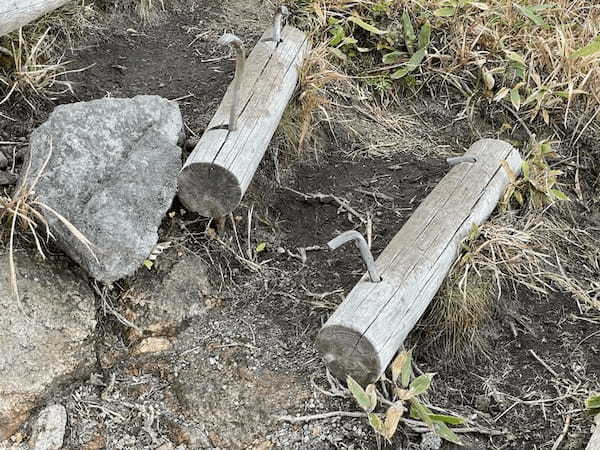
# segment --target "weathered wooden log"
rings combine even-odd
[[[281,42],[275,42],[272,37],[272,29],[267,30],[247,59],[241,81],[241,89],[239,93],[239,112],[235,129],[231,130],[227,125],[236,83],[230,85],[218,109],[200,140],[186,162],[178,178],[180,200],[186,208],[208,217],[222,217],[235,209],[246,191],[291,98],[296,86],[301,66],[309,46],[305,34],[293,27],[287,26],[281,31]]]
[[[71,0],[0,0],[0,36],[15,30],[31,22],[45,14],[54,10],[68,3]]]
[[[381,375],[431,301],[458,256],[461,241],[467,236],[473,224],[481,224],[489,217],[509,183],[509,177],[500,162],[504,160],[515,173],[519,172],[521,164],[519,153],[509,144],[499,140],[485,139],[474,143],[465,155],[476,158],[476,162],[462,162],[453,167],[417,209],[375,262],[383,281],[373,283],[366,273],[321,329],[317,339],[317,345],[332,373],[343,380],[348,374],[363,384],[373,382]]]

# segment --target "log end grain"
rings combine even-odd
[[[178,197],[185,208],[207,217],[222,217],[233,211],[238,205],[242,197],[242,189],[236,176],[227,169],[219,165],[204,162],[190,164],[184,167],[178,177]]]
[[[325,325],[321,330],[317,338],[317,346],[327,366],[334,376],[343,380],[349,375],[363,386],[377,379],[383,369],[378,353],[372,344],[359,332],[348,327],[337,325]]]

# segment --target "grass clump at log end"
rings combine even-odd
[[[417,330],[419,343],[428,353],[437,356],[441,356],[450,354],[456,356],[487,353],[489,349],[488,341],[481,333],[484,328],[488,326],[493,316],[496,298],[493,280],[490,274],[478,274],[469,279],[467,273],[459,274],[459,270],[454,270],[450,274],[422,319]]]

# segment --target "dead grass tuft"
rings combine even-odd
[[[71,84],[61,79],[63,75],[67,74],[66,66],[69,62],[63,62],[59,59],[56,63],[50,62],[50,52],[55,43],[55,39],[50,38],[48,33],[50,29],[46,29],[33,44],[30,36],[24,34],[23,30],[19,28],[16,40],[10,41],[10,49],[3,47],[2,52],[5,56],[6,65],[0,73],[0,91],[3,95],[0,105],[8,101],[16,92],[34,109],[33,105],[28,99],[29,95],[47,96],[58,95],[72,90]],[[63,87],[58,91],[54,91],[55,87]]]
[[[162,13],[166,11],[175,4],[180,3],[184,5],[186,3],[179,0],[121,0],[117,1],[113,0],[94,0],[95,7],[110,14],[124,14],[128,17],[135,20],[139,19],[145,25],[151,25],[156,23],[160,18]]]
[[[594,243],[594,233],[598,231],[592,227],[583,227],[562,216],[556,207],[545,211],[529,212],[524,218],[511,213],[496,216],[493,220],[473,229],[470,235],[463,243],[463,253],[457,261],[443,287],[438,294],[422,324],[421,340],[427,347],[441,352],[460,353],[467,349],[485,352],[486,345],[480,334],[495,312],[504,312],[507,308],[504,294],[524,289],[534,294],[545,296],[562,293],[574,298],[582,314],[596,309],[600,311],[600,284],[597,279],[600,272],[600,250]]]
[[[347,78],[335,69],[337,68],[326,59],[327,48],[320,46],[312,50],[301,69],[299,78],[300,92],[298,99],[298,120],[299,126],[297,142],[298,142],[297,149],[298,154],[302,152],[304,145],[308,139],[310,139],[316,118],[319,112],[327,116],[327,111],[322,107],[330,102],[326,87],[337,81],[342,81]]]
[[[494,311],[494,284],[490,274],[479,273],[468,281],[459,279],[460,274],[456,271],[451,273],[433,301],[419,327],[420,332],[419,336],[420,340],[426,349],[435,355],[444,354],[461,355],[467,353],[488,353],[488,342],[482,337],[481,332],[491,319]]]
[[[44,240],[41,235],[41,228],[46,237],[45,242],[54,237],[43,214],[49,214],[55,217],[94,255],[94,246],[78,229],[57,211],[37,199],[35,195],[35,188],[45,170],[52,155],[52,147],[51,145],[47,156],[38,173],[34,175],[31,174],[31,157],[28,163],[19,185],[12,197],[0,195],[0,224],[5,225],[8,233],[9,265],[11,285],[15,298],[19,301],[19,297],[14,256],[14,250],[15,236],[19,230],[27,232],[33,237],[38,252],[42,258],[46,258],[43,244]]]
[[[65,49],[73,46],[73,41],[86,31],[100,29],[95,21],[97,14],[93,7],[83,1],[70,4],[42,17],[38,20],[0,38],[0,105],[6,103],[17,93],[31,108],[36,109],[30,97],[52,97],[72,91],[71,83],[65,80],[65,75],[86,69],[66,70],[70,61],[65,61]]]

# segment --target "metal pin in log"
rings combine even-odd
[[[456,164],[423,201],[379,256],[376,263],[383,277],[381,282],[373,283],[365,277],[358,282],[319,332],[317,344],[325,362],[333,374],[344,381],[348,374],[363,385],[373,382],[379,378],[432,300],[458,256],[462,240],[468,235],[473,225],[483,223],[496,207],[510,181],[505,164],[515,173],[519,173],[522,161],[518,151],[506,142],[493,139],[483,139],[473,144],[464,157],[475,159],[471,164]]]
[[[236,65],[233,83],[232,98],[230,109],[228,128],[227,129],[231,132],[236,131],[237,125],[237,119],[239,111],[239,103],[241,84],[245,66],[245,60],[246,58],[243,43],[237,36],[226,32],[218,41],[219,45],[230,46],[236,53]]]
[[[327,243],[328,247],[332,250],[336,249],[347,242],[354,241],[360,251],[363,261],[367,267],[370,278],[372,282],[377,283],[381,281],[381,277],[378,271],[373,257],[366,241],[360,233],[354,230],[350,230],[343,233]]]
[[[250,183],[263,157],[285,109],[295,90],[298,80],[300,68],[309,48],[307,37],[302,31],[287,24],[280,32],[279,45],[272,45],[274,27],[270,25],[252,51],[244,61],[243,70],[238,79],[234,79],[210,123],[183,167],[178,177],[178,197],[185,208],[207,217],[221,217],[230,213],[238,206]],[[222,41],[234,44],[233,37]],[[284,15],[281,11],[280,25]]]
[[[451,167],[452,167],[459,164],[467,162],[470,163],[474,163],[478,160],[475,157],[471,156],[467,156],[463,155],[463,156],[454,157],[450,157],[446,159],[447,164]]]
[[[278,8],[273,20],[273,24],[272,27],[273,31],[272,36],[272,40],[278,45],[281,41],[281,36],[282,24],[283,20],[289,16],[289,11],[286,6],[282,5],[282,6]]]

